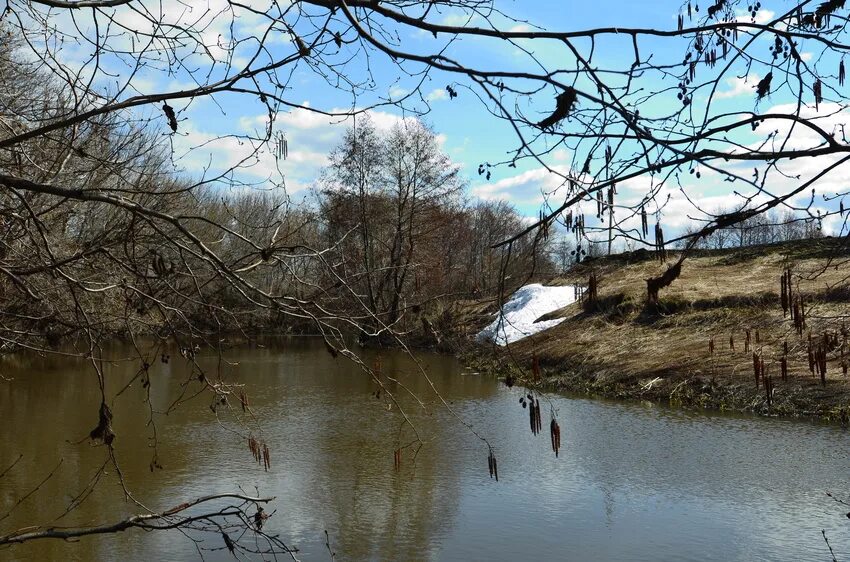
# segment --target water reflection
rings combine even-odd
[[[548,447],[548,435],[530,436],[518,389],[507,389],[486,378],[470,374],[449,357],[422,356],[430,376],[457,413],[496,445],[502,481],[497,484],[487,477],[486,450],[440,403],[408,357],[394,353],[371,354],[367,361],[380,361],[385,376],[399,379],[395,390],[427,442],[415,459],[405,457],[401,472],[394,472],[392,451],[397,441],[400,417],[372,395],[378,387],[344,360],[331,358],[317,340],[299,339],[268,347],[246,348],[229,354],[228,377],[247,383],[253,407],[272,451],[273,470],[267,473],[253,464],[246,447],[230,432],[232,419],[215,420],[205,401],[190,402],[158,420],[159,458],[165,470],[151,472],[149,413],[138,384],[118,399],[115,409],[116,442],[128,484],[145,504],[159,510],[197,494],[255,488],[278,497],[272,528],[299,548],[301,560],[328,560],[323,531],[327,528],[339,560],[481,559],[680,560],[829,559],[819,531],[826,527],[840,553],[849,548],[841,512],[822,493],[847,490],[847,433],[832,427],[719,415],[698,415],[652,406],[555,397],[551,401],[562,427],[563,454],[556,460]],[[93,428],[98,401],[87,365],[75,361],[23,360],[3,371],[17,380],[0,384],[0,467],[22,454],[25,458],[0,484],[0,513],[62,461],[56,477],[0,527],[5,529],[57,517],[104,461],[104,449],[77,442]],[[12,560],[191,559],[196,551],[183,537],[151,533],[129,533],[118,538],[93,538],[74,543],[37,543],[1,552]],[[123,500],[114,475],[110,473],[81,508],[62,520],[61,524],[96,524],[136,510]],[[181,359],[157,364],[151,377],[153,407],[164,411],[189,374]],[[117,389],[136,372],[133,362],[117,362],[107,371],[110,388]],[[424,400],[424,409],[405,393],[402,384]],[[232,559],[224,551],[209,559]]]

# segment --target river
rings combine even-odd
[[[297,548],[300,561],[331,560],[325,545],[325,529],[338,560],[831,560],[820,530],[825,529],[840,561],[850,554],[850,521],[825,492],[850,496],[850,438],[844,429],[825,425],[724,414],[687,412],[651,404],[614,402],[560,395],[542,399],[544,432],[534,437],[519,399],[525,392],[467,370],[451,357],[417,353],[431,380],[456,414],[493,443],[499,463],[499,483],[488,477],[486,447],[441,404],[411,359],[398,352],[368,352],[368,362],[379,361],[389,388],[397,394],[426,442],[415,460],[406,455],[398,472],[392,462],[400,416],[373,395],[378,387],[345,359],[333,359],[314,337],[232,350],[222,368],[231,380],[243,381],[273,458],[269,473],[255,464],[243,440],[233,433],[234,416],[222,410],[219,421],[210,410],[208,397],[190,401],[157,420],[160,470],[151,471],[145,391],[138,383],[115,400],[115,444],[127,484],[143,504],[161,510],[201,494],[245,489],[275,496],[275,515],[267,526]],[[22,358],[5,363],[0,384],[0,472],[22,454],[22,459],[0,482],[0,517],[61,462],[53,477],[0,523],[0,533],[31,523],[55,520],[104,461],[105,449],[82,440],[97,422],[98,397],[90,365],[75,359]],[[77,542],[41,541],[0,551],[0,560],[180,560],[197,558],[194,545],[181,534],[132,531],[116,536],[86,538]],[[111,472],[77,510],[54,523],[59,525],[104,523],[139,510],[125,500]],[[187,362],[174,353],[168,364],[156,362],[150,372],[153,409],[165,411],[188,376]],[[138,368],[138,361],[118,361],[106,368],[107,392],[117,392]],[[563,433],[560,458],[551,453],[548,431],[550,407],[555,410]],[[207,560],[233,560],[226,549],[207,554]],[[405,393],[405,387],[423,399],[424,409]],[[217,358],[201,357],[212,368]]]

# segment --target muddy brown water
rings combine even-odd
[[[115,401],[116,446],[127,483],[141,502],[153,509],[165,509],[197,495],[245,488],[277,497],[269,527],[298,549],[300,561],[329,560],[324,533],[327,529],[338,560],[832,560],[820,532],[825,529],[840,561],[850,557],[850,521],[825,492],[850,497],[850,435],[842,428],[801,422],[686,412],[648,404],[622,403],[556,395],[543,402],[544,430],[554,407],[562,430],[562,454],[557,460],[550,449],[548,431],[532,437],[519,398],[524,392],[466,370],[452,357],[418,354],[433,382],[458,415],[493,442],[499,462],[500,483],[487,477],[487,449],[440,404],[409,358],[397,352],[381,352],[382,372],[399,380],[389,384],[401,397],[426,442],[414,463],[406,457],[400,472],[392,470],[399,416],[373,397],[376,385],[345,360],[331,358],[317,339],[303,338],[229,352],[228,378],[244,382],[272,454],[272,470],[266,473],[254,463],[243,440],[233,434],[233,415],[212,416],[207,398],[188,402],[156,422],[162,470],[151,472],[147,405],[141,385],[136,384]],[[0,394],[0,472],[21,454],[23,458],[0,482],[0,532],[55,520],[104,462],[104,448],[78,442],[95,426],[98,400],[90,367],[79,360],[24,358],[3,365]],[[194,544],[180,534],[131,531],[115,536],[86,538],[77,542],[45,541],[0,550],[0,560],[188,560],[198,558]],[[60,525],[104,523],[139,510],[125,499],[111,472],[77,510],[54,523]],[[153,409],[166,410],[188,375],[186,362],[174,354],[169,364],[155,363],[151,376]],[[116,392],[138,367],[135,361],[119,361],[107,368],[108,391]],[[7,517],[7,510],[58,465],[54,476]],[[207,553],[207,560],[233,560],[225,550]],[[403,387],[423,398],[426,408],[417,407]],[[207,537],[204,546],[220,547],[217,537]],[[115,357],[127,356],[127,350],[115,349]],[[216,359],[202,359],[211,368]]]

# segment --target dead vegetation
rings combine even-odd
[[[675,283],[664,289],[654,304],[646,301],[646,281],[666,270],[647,251],[593,260],[574,268],[567,276],[552,280],[553,284],[585,283],[593,276],[596,306],[590,308],[579,302],[547,315],[547,319],[562,317],[567,320],[555,327],[511,345],[508,353],[496,352],[520,374],[514,377],[532,382],[532,362],[542,370],[548,384],[608,395],[664,400],[688,405],[756,411],[777,415],[819,415],[846,419],[850,396],[850,385],[846,374],[849,357],[847,320],[850,316],[848,281],[850,267],[839,265],[847,258],[840,240],[826,239],[736,251],[704,252],[686,260]]]

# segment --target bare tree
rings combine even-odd
[[[539,219],[492,239],[499,226],[482,219],[480,237],[499,247],[476,264],[480,281],[490,283],[493,267],[500,273],[499,292],[503,292],[512,261],[525,254],[520,273],[531,276],[538,262],[535,251],[558,221],[577,235],[583,248],[625,240],[659,248],[704,237],[777,209],[792,210],[819,224],[830,219],[846,235],[845,185],[828,182],[850,161],[850,144],[845,137],[844,55],[847,50],[847,14],[844,0],[748,3],[741,0],[718,0],[702,7],[683,3],[676,27],[665,14],[653,28],[611,27],[558,31],[519,25],[489,0],[389,1],[306,0],[261,8],[232,1],[218,11],[131,0],[8,0],[2,18],[7,47],[0,56],[0,217],[0,271],[4,298],[0,339],[4,350],[49,349],[61,338],[75,342],[77,354],[90,358],[102,404],[90,436],[110,449],[111,390],[101,372],[101,342],[119,332],[176,342],[189,358],[196,345],[215,347],[221,333],[251,313],[267,312],[314,326],[335,353],[360,361],[345,345],[343,330],[392,331],[377,310],[382,275],[373,258],[375,239],[370,231],[341,232],[324,246],[343,245],[354,234],[368,247],[358,272],[333,262],[293,215],[275,212],[236,219],[229,208],[198,210],[212,189],[283,188],[286,179],[272,174],[258,186],[241,173],[272,152],[288,152],[274,122],[293,108],[336,119],[352,118],[384,105],[419,114],[429,111],[423,84],[431,77],[446,81],[448,98],[478,101],[514,135],[514,149],[480,164],[488,179],[519,165],[537,165],[559,180],[560,189],[548,191]],[[208,167],[191,179],[176,179],[169,168],[174,146],[190,123],[186,109],[205,100],[216,102],[229,95],[266,112],[269,120],[255,133],[236,127],[193,148],[196,155],[215,139],[250,148],[235,161]],[[477,38],[485,50],[518,49],[524,57],[520,67],[493,68],[450,46],[467,37]],[[240,389],[212,373],[186,382],[211,400],[234,395]],[[736,201],[732,212],[712,213],[701,200],[701,185],[723,186]],[[336,95],[325,105],[304,102],[297,85],[309,75]],[[665,217],[690,215],[699,227],[688,233],[665,232]],[[357,185],[364,195],[376,186],[369,161],[356,161]],[[180,84],[147,91],[142,84],[153,72]],[[404,267],[395,267],[387,284],[404,287],[407,278]],[[551,68],[534,54],[539,48],[553,54],[559,68]],[[388,85],[399,83],[409,92],[397,98],[385,94]],[[392,76],[374,74],[377,59],[395,70]],[[570,156],[567,165],[553,163],[552,155],[561,149]],[[445,24],[445,13],[462,16],[467,25]],[[139,350],[140,379],[151,355]],[[627,49],[631,60],[599,54]],[[238,26],[240,16],[256,18],[257,26]],[[348,300],[319,298],[343,289]],[[434,41],[410,42],[420,32]]]

